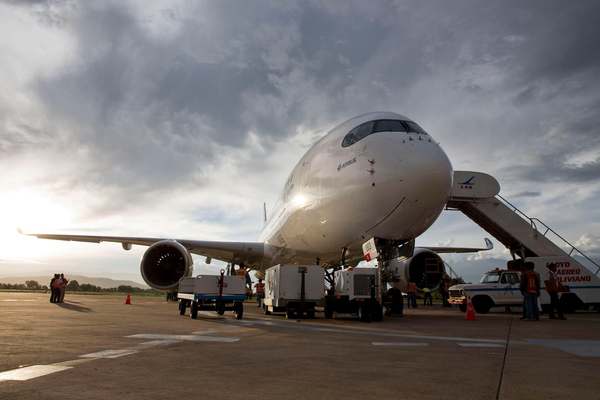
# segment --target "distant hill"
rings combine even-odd
[[[75,280],[80,284],[84,283],[93,285],[104,288],[115,288],[122,285],[127,285],[144,289],[148,289],[149,286],[130,280],[114,280],[109,278],[95,277],[89,277],[78,275],[70,275],[70,274],[65,277],[70,280]],[[44,285],[48,286],[53,275],[44,275],[42,276],[11,277],[0,278],[0,283],[13,284],[25,284],[26,281],[31,280],[37,281],[39,285]]]

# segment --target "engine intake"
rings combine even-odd
[[[437,289],[445,273],[444,262],[438,254],[432,251],[425,249],[416,249],[413,256],[401,262],[396,258],[390,260],[390,267],[401,280],[399,283],[392,285],[405,292],[410,279],[416,284],[417,289],[421,290],[427,286],[432,291]]]
[[[188,277],[192,275],[193,269],[193,260],[188,250],[178,242],[170,240],[164,240],[156,243],[149,247],[142,257],[140,269],[142,277],[149,286],[157,290],[164,291],[170,291],[178,288],[179,279],[183,277]]]

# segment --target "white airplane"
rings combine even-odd
[[[436,287],[442,276],[443,264],[435,252],[473,252],[492,249],[491,242],[486,239],[486,248],[419,248],[413,258],[414,240],[431,226],[441,213],[450,195],[454,172],[450,161],[440,145],[414,121],[399,114],[388,112],[371,112],[352,118],[331,130],[309,149],[290,174],[269,218],[265,218],[265,224],[257,242],[225,242],[161,238],[92,236],[27,233],[45,239],[90,242],[120,242],[125,250],[130,250],[133,244],[150,246],[141,259],[141,275],[150,287],[164,291],[175,290],[180,278],[192,275],[193,263],[191,253],[233,264],[243,263],[261,277],[267,268],[279,264],[311,264],[318,262],[332,266],[343,264],[355,265],[363,259],[362,244],[375,237],[382,265],[391,270],[403,286],[411,279],[419,285],[425,279],[430,288]],[[399,261],[399,246],[406,244],[404,261]],[[438,276],[432,266],[432,258],[438,267]]]

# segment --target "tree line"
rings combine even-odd
[[[159,293],[153,289],[144,289],[127,285],[119,285],[118,287],[108,288],[103,288],[95,285],[84,283],[80,284],[75,280],[70,280],[66,287],[67,291],[82,292],[108,292],[131,293]],[[36,280],[29,280],[22,284],[18,284],[0,283],[0,289],[25,290],[49,290],[48,285],[40,285]]]

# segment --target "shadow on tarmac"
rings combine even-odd
[[[59,307],[67,309],[73,311],[86,313],[90,313],[94,312],[90,308],[73,304],[76,302],[65,302],[63,303],[56,303]]]

